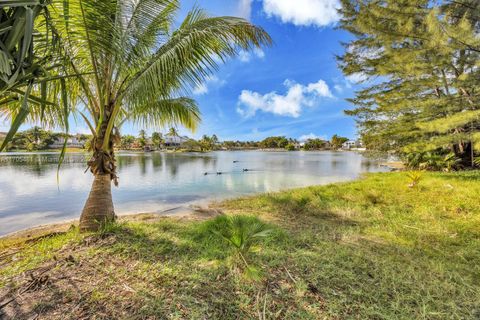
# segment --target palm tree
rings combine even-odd
[[[141,131],[140,129],[138,141],[140,145],[143,148],[141,149],[145,148],[145,147],[147,143],[147,138],[145,130],[142,129]]]
[[[200,141],[199,142],[201,147],[201,151],[208,151],[212,150],[214,146],[212,138],[208,137],[207,135],[203,135]]]
[[[153,145],[156,147],[154,148],[160,149],[161,146],[163,142],[163,138],[161,133],[159,132],[153,132],[151,137]]]
[[[37,150],[46,148],[49,144],[53,142],[53,140],[52,136],[50,132],[46,131],[41,128],[37,126],[34,126],[34,127],[24,132],[24,136],[29,142],[30,147],[26,149],[31,150]]]
[[[27,135],[30,139],[30,140],[33,144],[37,145],[40,143],[41,139],[42,131],[43,131],[40,127],[36,126],[35,126],[29,130]]]
[[[179,135],[177,129],[173,127],[172,126],[169,130],[167,135],[169,135],[171,137],[176,138],[174,137],[179,137]],[[176,150],[176,146],[175,139],[173,139],[174,143],[173,141],[173,149]]]
[[[217,136],[215,135],[217,134],[213,134],[211,138],[212,142],[215,144],[219,143],[217,142],[219,141]]]
[[[172,126],[169,130],[168,135],[169,135],[173,137],[178,137],[179,135],[177,129],[173,127]]]
[[[218,61],[224,61],[229,57],[234,56],[241,50],[248,50],[272,43],[266,31],[240,18],[230,17],[211,17],[199,9],[193,9],[175,31],[171,32],[175,15],[179,7],[179,0],[140,0],[136,1],[122,0],[79,0],[67,1],[53,0],[51,13],[52,27],[61,40],[62,51],[65,56],[66,68],[78,77],[67,79],[71,104],[81,107],[72,108],[88,125],[92,133],[92,156],[87,165],[94,176],[92,187],[80,218],[80,231],[98,230],[104,223],[114,220],[115,216],[111,193],[111,180],[118,186],[114,148],[114,144],[119,142],[119,128],[127,121],[155,127],[180,124],[193,131],[200,120],[200,114],[195,101],[183,96],[200,84],[218,68]]]

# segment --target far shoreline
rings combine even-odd
[[[142,153],[147,154],[156,152],[165,153],[198,153],[221,152],[251,151],[274,152],[284,152],[286,153],[297,152],[352,152],[361,153],[368,152],[368,150],[362,149],[317,149],[307,150],[301,149],[291,150],[287,150],[283,148],[241,148],[237,149],[219,149],[203,151],[198,150],[178,149],[177,150],[167,149],[154,150],[148,151],[136,149],[115,149],[116,152]],[[30,151],[26,150],[17,150],[3,151],[0,155],[4,155],[19,154],[23,155],[34,154],[54,154],[61,153],[62,149],[43,149],[39,150],[34,150]],[[72,148],[67,148],[66,153],[69,154],[79,154],[90,153],[90,151],[84,149]]]

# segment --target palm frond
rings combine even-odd
[[[201,83],[209,76],[218,69],[218,60],[223,61],[228,57],[235,56],[242,49],[249,49],[271,44],[271,39],[264,30],[251,24],[243,19],[231,17],[209,17],[201,10],[195,8],[185,19],[180,28],[173,33],[171,37],[151,58],[149,62],[136,72],[126,89],[124,90],[129,100],[144,103],[159,95],[169,97],[172,91],[179,91],[187,94],[191,88]]]
[[[133,122],[141,125],[145,127],[163,127],[180,124],[191,130],[195,130],[200,120],[200,112],[195,100],[184,97],[181,98],[167,99],[158,100],[158,101],[144,105],[132,108],[125,118]]]

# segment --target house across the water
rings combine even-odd
[[[189,137],[185,136],[180,136],[167,134],[164,136],[165,146],[170,147],[176,147],[181,146],[181,145],[189,140]]]
[[[342,144],[342,149],[349,150],[363,150],[364,148],[362,143],[358,140],[348,140]]]
[[[84,148],[85,143],[86,141],[82,139],[81,140],[79,135],[75,135],[77,136],[71,136],[67,139],[67,143],[66,147],[69,148]],[[49,148],[56,149],[63,148],[64,143],[64,139],[63,137],[59,137],[55,139],[53,143],[49,145]]]

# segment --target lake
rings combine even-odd
[[[117,214],[149,212],[161,213],[169,209],[196,204],[203,205],[210,201],[264,192],[278,191],[284,189],[352,180],[367,172],[387,171],[376,162],[353,152],[276,152],[254,151],[219,151],[208,153],[132,153],[122,152],[117,155],[119,182],[119,188],[112,187],[113,197]],[[71,153],[66,155],[57,184],[57,165],[59,153],[3,153],[0,157],[0,235],[38,225],[78,218],[88,194],[92,180],[90,172],[84,173],[86,155],[82,153]]]

